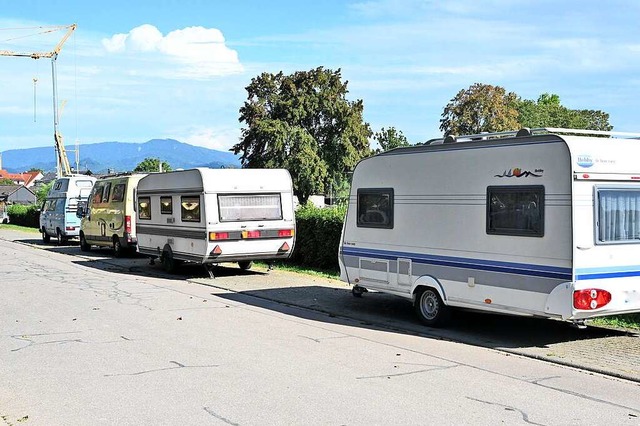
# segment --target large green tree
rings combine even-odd
[[[517,107],[519,115],[519,120],[521,127],[537,128],[544,127],[554,127],[576,129],[584,129],[608,131],[614,129],[609,123],[609,114],[599,110],[573,110],[561,105],[559,95],[544,93],[538,97],[537,101],[529,100],[523,100],[519,101]]]
[[[172,170],[170,164],[163,160],[161,164],[160,159],[147,157],[134,168],[134,172],[157,172],[162,171],[164,172]],[[162,169],[159,168],[162,163]]]
[[[241,164],[247,168],[286,168],[291,173],[295,191],[301,203],[305,203],[312,194],[322,192],[337,182],[343,182],[356,163],[362,158],[370,154],[369,138],[372,134],[368,123],[363,121],[363,100],[351,101],[346,99],[348,81],[342,82],[340,69],[334,71],[320,67],[309,71],[299,71],[289,75],[264,73],[254,78],[246,88],[248,96],[240,111],[239,121],[247,125],[242,129],[241,140],[230,149],[235,153],[241,153]]]
[[[383,127],[380,132],[376,132],[372,138],[378,143],[379,147],[375,152],[382,152],[390,150],[398,147],[411,146],[407,139],[401,131],[395,129],[395,127],[390,127],[386,129]]]
[[[454,98],[445,106],[440,123],[440,129],[447,135],[451,134],[455,135],[476,134],[484,132],[496,132],[516,129],[519,125],[517,106],[519,98],[515,93],[506,91],[503,87],[479,83],[475,83],[467,89],[460,90]]]

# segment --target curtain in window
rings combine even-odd
[[[599,240],[604,242],[615,241],[635,240],[640,239],[640,191],[602,190],[599,193]]]

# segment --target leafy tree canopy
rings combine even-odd
[[[524,127],[534,128],[547,127],[556,127],[574,129],[603,130],[607,131],[613,128],[609,123],[609,114],[599,110],[573,110],[561,105],[559,96],[555,94],[544,93],[538,97],[537,101],[522,99],[516,94],[512,92],[507,93],[503,87],[475,83],[466,90],[462,90],[445,106],[440,123],[440,128],[446,135],[453,134],[458,135],[515,130]]]
[[[347,172],[351,170],[360,159],[370,154],[368,138],[372,135],[369,125],[363,121],[363,101],[359,100],[353,102],[346,99],[348,81],[342,82],[340,69],[334,71],[319,67],[308,71],[299,71],[290,75],[265,73],[253,78],[247,87],[248,97],[240,111],[239,121],[244,123],[240,142],[230,149],[235,153],[241,153],[242,167],[253,168],[286,168],[291,173],[295,191],[301,203],[305,203],[312,194],[324,191],[334,182],[345,180]]]
[[[465,90],[460,90],[454,98],[445,106],[440,123],[440,129],[447,135],[452,134],[456,135],[475,134],[486,132],[496,132],[516,129],[519,127],[517,105],[519,98],[514,92],[507,92],[503,87],[476,83]]]
[[[382,128],[380,132],[376,132],[373,137],[374,140],[376,140],[380,147],[376,152],[382,152],[390,150],[399,147],[409,146],[411,145],[407,140],[407,139],[402,132],[395,129],[395,127],[389,127],[388,129]]]
[[[555,127],[575,129],[583,129],[609,131],[614,128],[609,123],[609,114],[598,110],[572,110],[561,105],[559,95],[545,93],[540,95],[537,101],[527,100],[520,100],[517,106],[521,127],[537,128],[542,127]]]
[[[147,157],[134,168],[134,172],[157,172],[162,171],[164,172],[172,170],[170,164],[162,160],[162,169],[160,169],[160,159],[156,158],[151,158]]]
[[[7,178],[0,178],[0,185],[13,185],[14,183],[11,179]]]
[[[55,181],[52,181],[48,183],[40,186],[39,186],[36,191],[37,203],[40,207],[45,200],[52,186]]]

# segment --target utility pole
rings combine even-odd
[[[71,175],[71,169],[64,145],[62,136],[59,131],[58,127],[59,123],[59,116],[57,98],[57,85],[56,60],[64,44],[77,27],[76,23],[71,25],[54,27],[46,31],[47,32],[66,30],[64,36],[51,52],[33,52],[29,53],[4,50],[0,50],[0,56],[5,56],[26,57],[34,59],[51,58],[52,72],[53,100],[54,134],[54,140],[56,152],[56,156],[57,164],[56,169],[57,177],[67,176]]]

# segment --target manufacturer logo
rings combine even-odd
[[[592,157],[589,155],[578,155],[577,158],[577,165],[584,168],[588,168],[592,166],[593,166],[594,163]]]
[[[516,167],[508,170],[506,170],[501,174],[494,175],[494,177],[504,178],[505,177],[509,178],[516,177],[514,178],[529,177],[542,177],[543,173],[543,169],[536,169],[533,171],[522,170],[521,168]]]

